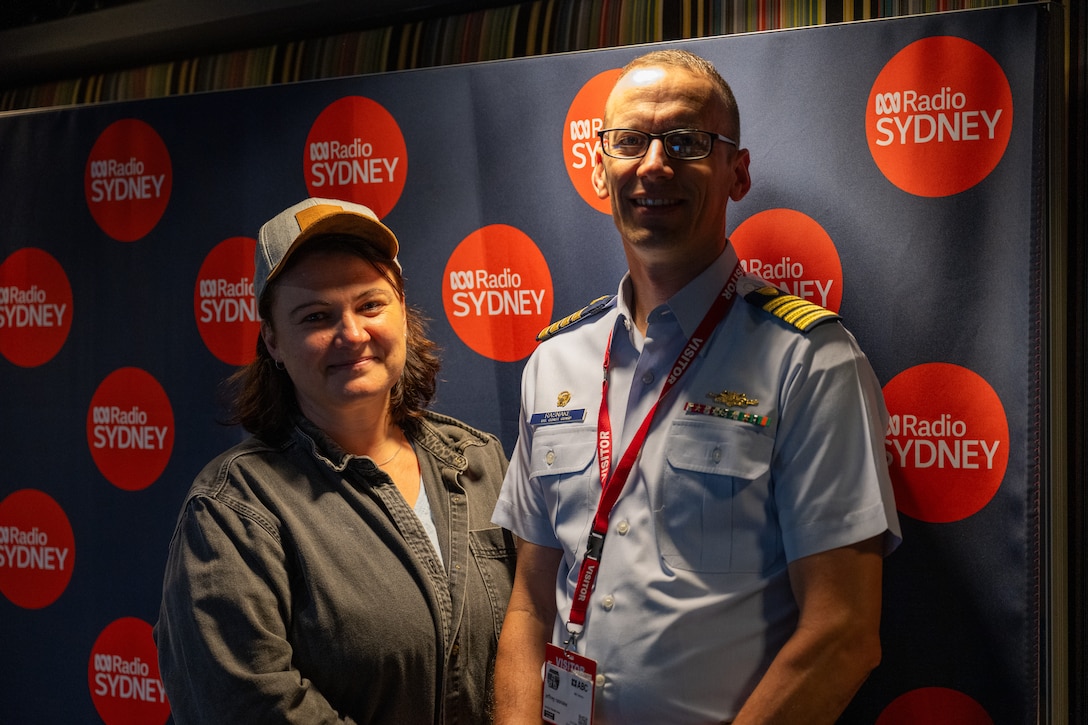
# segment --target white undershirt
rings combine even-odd
[[[431,508],[424,484],[421,476],[418,495],[413,510],[419,519],[431,542],[437,556],[442,562],[442,550],[439,544],[438,535],[434,522]]]

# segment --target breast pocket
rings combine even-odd
[[[600,496],[600,485],[596,470],[596,429],[558,426],[539,430],[534,434],[530,464],[530,477],[539,482],[550,511],[554,512],[556,529],[565,528],[581,531],[595,510]]]
[[[778,530],[771,493],[769,472],[774,440],[759,428],[731,420],[676,420],[671,426],[667,437],[660,508],[655,511],[659,544],[665,563],[676,569],[707,572],[761,572],[775,560],[778,547]]]

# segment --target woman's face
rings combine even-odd
[[[262,336],[272,358],[283,365],[293,382],[302,414],[320,426],[322,421],[364,407],[388,405],[389,392],[400,377],[405,364],[407,326],[405,306],[402,297],[372,264],[346,251],[320,251],[308,254],[278,278],[269,320],[262,324]]]

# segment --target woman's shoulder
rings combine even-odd
[[[466,445],[498,445],[498,438],[493,434],[470,425],[459,419],[449,415],[431,411],[427,411],[421,420],[422,425],[431,429],[449,440],[456,447]]]
[[[430,411],[417,421],[417,428],[411,435],[419,445],[433,456],[462,471],[472,469],[490,472],[504,473],[508,462],[500,440],[494,435],[470,425],[460,419],[447,415]]]
[[[290,442],[279,445],[273,445],[257,437],[251,436],[223,451],[208,461],[195,478],[190,488],[187,499],[196,497],[219,498],[226,496],[234,498],[249,498],[257,493],[252,489],[263,487],[276,478],[276,471],[283,471],[287,458],[287,449],[291,446]]]

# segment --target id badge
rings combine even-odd
[[[593,710],[597,662],[548,642],[544,666],[543,701],[542,718],[551,725],[591,725],[593,721]]]

